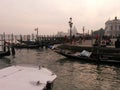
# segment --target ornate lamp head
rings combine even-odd
[[[70,17],[69,25],[71,29],[73,24],[72,22],[72,18]]]

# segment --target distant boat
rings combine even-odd
[[[37,45],[32,45],[20,44],[14,44],[13,46],[16,48],[22,49],[23,48],[33,49],[37,49],[41,46]]]
[[[19,43],[14,44],[14,47],[17,48],[21,49],[24,48],[33,49],[37,49],[41,46],[40,45],[38,41],[31,41],[29,40],[25,41],[21,40],[17,40]]]
[[[29,40],[25,41],[21,40],[17,40],[18,42],[23,43],[27,45],[35,45],[39,42],[35,41],[31,41]]]
[[[10,47],[8,45],[8,51],[0,51],[0,59],[1,57],[10,56]]]
[[[21,66],[15,65],[17,66],[11,66],[0,70],[0,89],[3,90],[50,90],[52,89],[54,80],[57,78],[57,75],[53,73],[53,72],[46,68],[42,67],[36,68],[37,67]]]

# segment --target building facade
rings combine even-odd
[[[116,37],[120,35],[120,19],[116,19],[118,18],[116,16],[115,19],[106,21],[105,26],[105,35],[108,36]]]
[[[63,32],[61,31],[57,33],[57,36],[70,36],[70,29],[68,29],[68,32]],[[77,36],[78,32],[76,27],[74,26],[71,30],[71,34],[73,37],[73,35]]]

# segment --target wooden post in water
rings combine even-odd
[[[2,44],[3,46],[2,41],[2,34],[0,34],[0,48],[1,46],[0,51],[2,48]]]
[[[7,38],[9,43],[10,41],[10,35],[8,34],[7,36],[9,37]]]
[[[32,34],[32,39],[34,42],[34,34]]]
[[[5,31],[3,34],[3,51],[6,51],[5,44]]]
[[[15,35],[15,45],[17,42],[17,35]]]
[[[93,46],[93,30],[91,30],[91,46]]]
[[[11,35],[11,43],[13,44],[14,39],[13,32]]]
[[[98,57],[98,61],[100,61],[101,54],[100,53],[101,43],[100,45],[101,41],[101,34],[100,37],[98,39],[98,46],[97,51]]]
[[[36,33],[37,32],[36,36],[36,40],[38,40],[38,28],[35,28]]]
[[[20,44],[23,40],[22,35],[20,33]]]

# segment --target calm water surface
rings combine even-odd
[[[10,56],[10,57],[1,58],[0,61],[0,68],[3,68],[11,65],[11,63],[14,64],[18,64],[35,65],[42,65],[50,69],[57,74],[58,77],[57,78],[54,83],[54,87],[53,90],[120,90],[120,68],[119,66],[111,65],[98,65],[91,63],[82,62],[68,59],[60,55],[59,55],[52,51],[48,49],[49,50],[30,50],[25,49],[21,50],[16,50],[16,54],[17,53],[15,57]]]

